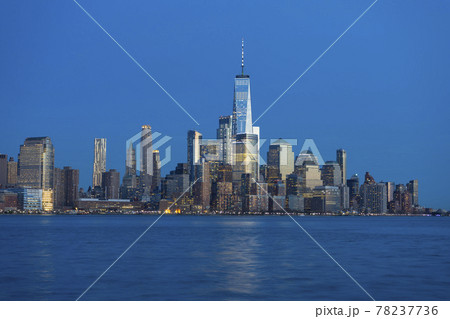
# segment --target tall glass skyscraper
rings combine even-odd
[[[336,160],[340,167],[341,171],[341,179],[343,184],[346,185],[347,177],[347,169],[346,165],[347,159],[346,151],[343,149],[338,149],[336,152]]]
[[[148,184],[147,186],[151,185],[151,177],[153,174],[153,146],[151,126],[149,125],[143,125],[141,130],[140,153],[140,172],[141,178],[145,177],[149,178]]]
[[[253,134],[252,124],[251,103],[250,84],[250,80],[249,75],[242,75],[244,74],[235,76],[234,94],[233,115],[233,135],[249,133],[249,134]]]
[[[251,105],[250,82],[250,76],[244,74],[244,43],[242,40],[242,63],[241,65],[242,71],[240,75],[236,75],[234,83],[233,123],[232,135],[235,136],[238,134],[253,134],[252,119]]]
[[[292,150],[292,145],[286,141],[280,138],[273,142],[269,145],[269,150],[267,154],[267,166],[275,170],[280,175],[282,180],[286,180],[287,175],[292,173],[294,170],[294,153]]]
[[[234,90],[233,110],[232,129],[232,133],[234,140],[233,151],[233,181],[241,181],[241,174],[251,174],[251,178],[255,180],[259,180],[259,127],[253,127],[252,122],[251,100],[250,87],[250,76],[244,74],[244,43],[242,40],[242,53],[241,74],[235,77]]]
[[[50,137],[32,137],[26,139],[23,145],[20,146],[19,163],[19,170],[18,183],[20,187],[26,187],[46,189],[52,189],[54,186],[54,148],[52,143]]]
[[[219,119],[219,127],[217,130],[217,139],[219,140],[221,149],[221,156],[220,160],[229,165],[232,161],[232,128],[233,116],[221,116]]]
[[[128,148],[127,147],[126,156],[126,166],[125,175],[128,176],[136,176],[136,151],[132,143],[131,142]]]
[[[418,184],[418,180],[412,180],[407,184],[407,188],[412,197],[412,205],[414,206],[418,206],[419,204],[419,197]]]
[[[188,172],[191,183],[196,179],[194,166],[200,164],[201,155],[200,151],[202,140],[202,134],[197,131],[193,130],[189,130],[187,136],[187,158]]]
[[[126,150],[126,166],[122,184],[123,188],[122,191],[122,195],[126,197],[128,196],[129,192],[137,187],[137,170],[136,151],[135,147],[133,143],[129,143],[129,145]]]
[[[152,187],[152,191],[159,190],[161,186],[161,166],[160,155],[159,150],[153,150],[153,170]]]

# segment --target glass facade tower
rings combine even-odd
[[[217,130],[217,139],[219,140],[221,148],[220,150],[221,156],[220,160],[229,165],[232,161],[232,130],[233,116],[221,116],[219,119],[219,127]]]
[[[250,77],[247,75],[238,75],[235,77],[234,92],[233,115],[233,135],[235,136],[238,134],[253,134],[252,121],[251,103],[250,84]]]
[[[340,167],[341,173],[341,178],[342,182],[345,186],[346,183],[347,175],[347,166],[346,168],[347,160],[347,155],[345,150],[343,149],[338,149],[336,153],[336,160]]]
[[[235,77],[234,86],[233,114],[232,132],[233,136],[240,134],[253,134],[252,119],[251,105],[250,82],[250,76],[244,74],[244,43],[242,39],[242,61],[241,66],[242,70],[241,74]]]
[[[24,144],[20,146],[19,163],[19,171],[18,182],[20,187],[26,187],[48,189],[54,188],[54,148],[50,138],[48,137],[32,137],[25,140]]]

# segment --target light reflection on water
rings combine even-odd
[[[217,263],[222,265],[222,268],[229,270],[225,272],[225,284],[221,288],[225,290],[247,294],[251,294],[256,292],[260,288],[260,284],[258,280],[258,273],[255,267],[259,264],[258,252],[260,249],[262,244],[258,241],[258,236],[241,236],[239,237],[226,237],[226,239],[219,244],[217,253],[213,256],[217,259]],[[255,224],[247,222],[250,225]]]

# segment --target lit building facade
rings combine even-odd
[[[188,163],[178,163],[175,169],[163,179],[161,184],[162,188],[162,198],[175,200],[176,199],[183,194],[183,192],[187,190],[190,184],[189,180],[188,167]]]
[[[347,180],[347,184],[349,188],[349,197],[350,201],[354,200],[359,194],[359,178],[357,174],[354,174],[351,178]]]
[[[387,200],[388,203],[393,201],[394,199],[394,194],[395,188],[396,186],[394,182],[386,182]]]
[[[49,212],[54,210],[54,191],[51,189],[44,189],[46,190],[42,190],[42,210],[45,211]]]
[[[258,159],[259,155],[258,144],[258,136],[255,134],[238,134],[235,141],[233,146],[234,150],[233,152],[234,156],[233,163],[233,181],[240,182],[242,174],[251,174],[251,179],[257,181],[259,178],[259,174]]]
[[[221,148],[220,152],[221,156],[220,160],[227,164],[231,164],[232,160],[232,130],[233,116],[221,116],[219,119],[219,127],[217,130],[217,140],[219,141]]]
[[[42,199],[43,193],[42,189],[40,189],[25,187],[27,188],[18,188],[8,189],[8,191],[17,194],[18,204],[18,208],[22,210],[29,211],[38,211],[42,210]]]
[[[203,162],[197,166],[196,164],[197,175],[200,179],[193,185],[194,191],[194,204],[201,206],[202,211],[209,210],[210,206],[211,196],[211,177],[210,173],[211,171],[211,166],[209,162]]]
[[[321,178],[321,173],[318,162],[317,158],[310,150],[306,150],[301,152],[297,158],[295,164],[295,172],[299,177],[301,193],[312,192],[314,188],[319,186],[323,186],[323,182]]]
[[[126,165],[125,176],[136,176],[137,174],[137,167],[136,154],[136,150],[133,144],[134,143],[129,143],[129,145],[126,151]]]
[[[340,165],[336,162],[332,161],[327,161],[323,166],[321,170],[321,176],[323,183],[324,186],[338,186],[342,185],[342,174]]]
[[[153,167],[153,139],[151,127],[150,125],[143,125],[141,129],[140,152],[140,181],[141,187],[149,189],[152,185]]]
[[[253,127],[252,120],[251,95],[250,86],[250,76],[244,74],[244,46],[242,41],[242,62],[241,66],[242,70],[241,74],[236,75],[234,83],[233,113],[232,118],[232,138],[234,138],[232,150],[233,182],[240,183],[242,174],[251,174],[251,180],[259,180],[259,138],[260,134],[259,127]]]
[[[391,213],[409,214],[412,210],[412,196],[405,185],[401,184],[397,184],[394,192],[393,199],[389,204],[389,208]]]
[[[187,136],[187,160],[189,179],[191,183],[196,179],[195,172],[195,167],[193,166],[200,164],[201,152],[202,134],[194,130],[189,130]]]
[[[267,154],[267,166],[276,170],[282,180],[286,180],[287,175],[292,173],[294,170],[294,154],[292,150],[292,145],[286,141],[282,139],[277,139],[269,146],[269,150]]]
[[[242,71],[240,75],[236,75],[234,83],[233,115],[232,128],[232,135],[235,136],[239,134],[253,134],[252,117],[251,101],[250,84],[250,76],[244,74],[244,43],[242,40],[242,61],[241,65]]]
[[[95,138],[94,145],[94,153],[93,176],[93,181],[92,183],[93,187],[102,187],[102,175],[106,170],[106,138]]]
[[[19,170],[18,183],[18,187],[25,187],[45,189],[52,189],[54,186],[54,148],[50,138],[48,137],[32,137],[26,139],[23,145],[20,146],[19,162],[18,166]]]
[[[314,190],[314,194],[312,199],[313,203],[312,210],[315,212],[326,212],[330,213],[337,212],[341,209],[341,193],[339,187],[335,186],[319,186]]]
[[[365,182],[360,186],[361,205],[365,212],[369,213],[384,214],[387,212],[387,189],[385,183],[376,183],[372,176],[367,172],[365,176]]]

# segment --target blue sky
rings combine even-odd
[[[94,137],[107,137],[107,167],[125,171],[125,141],[138,132],[141,124],[150,124],[155,131],[171,136],[172,160],[165,171],[186,160],[186,134],[188,129],[197,129],[207,138],[214,138],[219,116],[232,113],[233,79],[240,70],[240,41],[245,36],[246,72],[251,75],[253,115],[255,119],[371,4],[371,0],[261,1],[148,1],[78,0],[199,122],[199,127],[139,69],[71,0],[21,1],[3,1],[0,5],[0,33],[2,41],[0,83],[1,128],[0,151],[16,158],[21,143],[27,136],[51,136],[56,149],[56,166],[68,166],[80,169],[82,188],[91,184]],[[450,70],[448,33],[450,29],[450,1],[402,1],[380,0],[259,122],[262,138],[297,138],[300,144],[307,138],[313,138],[325,160],[334,160],[336,148],[345,148],[348,154],[348,174],[369,172],[378,180],[405,183],[412,179],[419,179],[421,205],[450,209],[448,190],[449,171],[445,168],[450,161],[449,134]],[[297,155],[301,146],[294,148]]]

